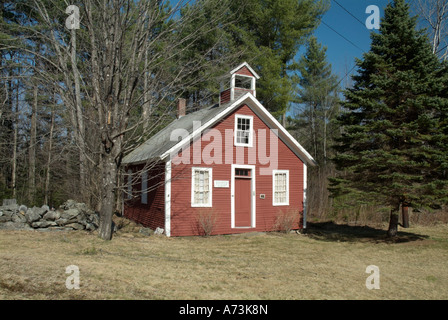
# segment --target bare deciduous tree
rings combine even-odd
[[[448,55],[448,0],[416,0],[413,4],[417,13],[422,21],[423,25],[428,27],[429,34],[434,54],[436,54],[442,59],[447,59]]]
[[[79,151],[81,189],[87,187],[89,168],[98,173],[100,180],[93,182],[100,186],[98,204],[100,215],[99,236],[106,241],[112,237],[112,217],[119,188],[118,181],[120,164],[124,154],[135,147],[140,138],[149,136],[174,104],[177,97],[187,85],[186,81],[198,81],[198,79],[189,79],[188,75],[200,69],[206,70],[205,63],[219,63],[199,57],[186,62],[180,58],[183,51],[193,46],[198,39],[222,24],[227,13],[225,9],[226,1],[204,0],[193,2],[182,0],[170,7],[168,1],[157,0],[137,1],[111,0],[83,0],[76,3],[80,10],[81,29],[68,30],[55,24],[52,14],[56,10],[44,0],[33,0],[33,8],[46,28],[34,30],[55,54],[49,59],[55,71],[51,80],[66,108],[71,122],[74,139]],[[198,28],[195,33],[182,32],[183,28],[202,15],[201,6],[210,1],[215,2],[221,15],[216,15]],[[143,106],[143,117],[136,116]],[[160,110],[156,117],[150,117],[155,110]]]

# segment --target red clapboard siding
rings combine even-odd
[[[213,234],[226,234],[256,231],[272,231],[276,218],[280,213],[290,210],[303,211],[303,163],[282,141],[278,139],[278,162],[275,169],[282,170],[289,170],[289,206],[273,206],[272,191],[272,174],[266,175],[260,175],[260,168],[268,168],[269,164],[260,163],[258,157],[251,157],[256,159],[255,163],[249,163],[249,152],[257,151],[255,148],[235,147],[233,141],[233,134],[230,135],[231,139],[227,141],[228,145],[233,151],[233,163],[255,165],[256,200],[256,227],[241,229],[231,228],[231,164],[226,164],[224,152],[224,147],[220,163],[206,163],[202,158],[200,164],[193,163],[193,158],[199,156],[197,151],[195,156],[193,151],[201,150],[201,154],[208,154],[212,156],[217,156],[210,143],[215,140],[211,132],[204,134],[200,140],[196,140],[185,152],[191,155],[190,164],[172,164],[171,203],[171,236],[178,236],[198,235],[198,216],[201,211],[212,211],[217,217]],[[229,180],[229,188],[212,188],[212,208],[191,208],[191,179],[192,167],[203,167],[212,168],[212,180]],[[248,115],[253,116],[254,122],[253,127],[257,135],[258,129],[270,130],[265,123],[255,115],[248,106],[243,105],[231,114],[224,118],[215,127],[221,134],[223,146],[226,142],[226,129],[234,131],[235,114]],[[266,155],[270,156],[270,137],[268,132],[266,139]],[[301,218],[298,217],[294,229],[301,227]],[[266,199],[260,199],[260,194],[264,194]],[[255,140],[253,144],[258,144]]]
[[[147,204],[142,204],[141,199],[141,177],[133,186],[133,194],[138,196],[133,199],[125,201],[124,210],[124,216],[144,226],[155,230],[157,227],[164,228],[165,224],[165,209],[164,205],[165,193],[164,183],[165,177],[164,169],[165,167],[164,163],[159,163],[148,170],[148,187]],[[143,169],[143,165],[129,167],[134,173]]]
[[[230,101],[230,88],[225,90],[220,93],[220,103],[223,104],[224,104]]]
[[[252,77],[254,76],[246,66],[245,66],[241,68],[234,73],[237,74],[249,76],[253,76]]]

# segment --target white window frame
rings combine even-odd
[[[236,114],[235,116],[234,133],[234,145],[237,146],[248,147],[252,147],[253,145],[253,116]],[[238,124],[238,119],[248,119],[250,120],[249,133],[249,141],[247,144],[238,142],[237,140]]]
[[[212,181],[212,168],[200,167],[193,167],[192,169],[191,184],[191,207],[212,207],[212,188],[213,190]],[[195,203],[194,191],[195,181],[194,182],[195,175],[195,171],[208,171],[209,175],[209,185],[208,183],[209,191],[209,199],[208,203]]]
[[[141,178],[141,203],[144,204],[148,204],[148,171],[144,170],[142,173]]]
[[[272,202],[273,206],[285,206],[289,205],[289,192],[290,188],[289,181],[289,170],[273,170],[272,173],[272,191],[273,189],[272,196]],[[286,202],[276,202],[275,199],[276,186],[275,183],[276,179],[275,178],[276,174],[286,174]]]

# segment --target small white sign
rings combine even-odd
[[[214,187],[217,188],[229,188],[229,181],[227,180],[214,180]]]

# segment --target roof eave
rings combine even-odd
[[[230,74],[233,74],[244,66],[248,68],[250,72],[254,75],[254,76],[258,81],[260,78],[260,77],[247,62],[244,62],[241,64],[231,71],[230,70]]]

